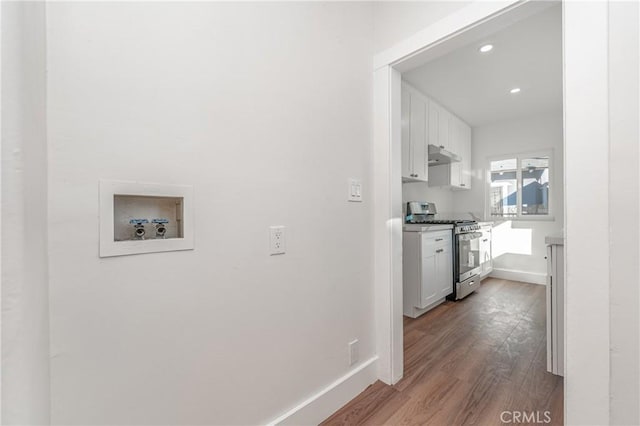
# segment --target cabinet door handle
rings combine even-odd
[[[469,286],[473,286],[471,285],[475,284],[475,281],[472,281],[468,283]]]
[[[436,242],[441,241],[443,241],[443,238],[436,238],[435,240]]]
[[[465,187],[467,185],[463,183],[459,185],[463,186],[461,187]]]
[[[444,251],[444,249],[440,249],[436,250],[436,253],[440,253]]]
[[[442,145],[440,145],[439,148],[444,149],[444,146]]]
[[[488,241],[488,239],[484,239],[481,241],[486,242]]]

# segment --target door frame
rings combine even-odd
[[[565,2],[563,6],[564,152],[565,196],[565,234],[570,244],[565,243],[565,351],[564,410],[565,422],[580,424],[608,424],[609,417],[609,264],[601,260],[609,258],[608,216],[604,211],[603,220],[595,224],[582,214],[590,199],[608,200],[608,185],[597,176],[608,176],[607,154],[608,150],[608,129],[607,2]],[[545,7],[543,2],[513,0],[498,2],[476,1],[417,33],[374,57],[374,99],[373,157],[374,163],[372,181],[374,192],[374,274],[378,367],[378,378],[388,384],[396,384],[403,376],[402,242],[401,129],[401,73],[427,61],[429,55],[436,56],[461,44],[464,35],[480,30],[479,26],[490,21],[514,23],[513,17],[525,17]],[[584,197],[585,185],[590,185],[591,197]],[[580,159],[569,166],[568,158]],[[592,149],[585,154],[585,144]]]

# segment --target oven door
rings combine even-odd
[[[480,247],[480,243],[482,236],[482,232],[470,232],[456,235],[456,259],[457,281],[462,282],[475,275],[479,275],[481,270]]]

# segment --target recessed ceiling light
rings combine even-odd
[[[516,88],[511,89],[510,92],[511,94],[515,94],[520,92],[521,90],[521,89],[516,87]]]
[[[480,47],[479,50],[482,53],[486,53],[492,50],[493,49],[493,45],[489,44],[487,44]]]

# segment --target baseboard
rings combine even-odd
[[[412,307],[405,312],[403,312],[403,315],[412,318],[416,318],[420,316],[444,302],[447,299],[444,297],[432,303],[425,308]]]
[[[377,373],[376,368],[378,356],[374,356],[315,394],[310,397],[276,419],[268,423],[268,425],[317,425],[359,394],[368,386],[377,380]]]
[[[537,273],[524,271],[504,269],[496,268],[494,267],[492,272],[488,275],[491,277],[535,284],[546,285],[547,275],[543,273]]]

